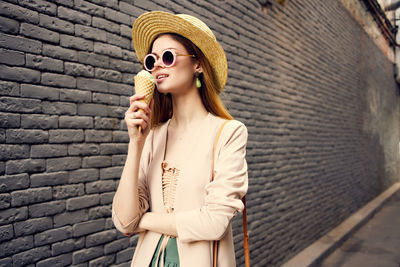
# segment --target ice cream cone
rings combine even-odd
[[[136,94],[141,94],[145,95],[145,98],[141,101],[149,105],[153,96],[154,91],[155,87],[155,81],[153,76],[148,72],[144,70],[142,70],[136,75],[134,79],[135,83],[135,90]],[[139,132],[141,132],[141,128],[139,125]],[[139,111],[144,112],[144,111],[140,109]]]

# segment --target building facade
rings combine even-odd
[[[227,53],[229,69],[228,82],[222,97],[233,116],[247,125],[249,133],[247,152],[249,172],[249,189],[247,201],[252,266],[277,266],[288,260],[341,222],[400,178],[400,99],[394,66],[395,50],[386,40],[363,1],[345,1],[289,0],[280,2],[256,0],[245,1],[227,0],[203,1],[187,0],[157,1],[88,0],[1,0],[0,8],[0,266],[128,266],[137,240],[136,236],[128,238],[116,232],[111,220],[111,203],[125,159],[128,137],[123,117],[134,88],[133,77],[141,68],[131,45],[131,24],[144,11],[158,10],[195,15],[208,24]],[[243,266],[242,232],[241,219],[239,214],[233,221],[238,266]]]

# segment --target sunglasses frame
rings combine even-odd
[[[169,68],[174,66],[176,62],[176,58],[179,56],[189,56],[195,58],[196,56],[192,54],[178,54],[172,49],[166,49],[162,51],[161,56],[162,57],[158,57],[154,54],[150,53],[145,56],[143,61],[143,65],[144,69],[150,72],[154,71],[156,62],[161,58],[161,62],[163,67]],[[163,57],[166,52],[171,52],[173,56],[173,60],[171,64],[167,65],[165,63]],[[146,60],[150,57],[152,57],[154,60],[153,68],[149,69],[146,65]]]

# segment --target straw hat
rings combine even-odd
[[[227,61],[225,53],[223,49],[217,41],[215,36],[207,25],[200,20],[192,16],[184,14],[175,15],[170,13],[159,11],[154,11],[145,13],[138,17],[134,23],[132,30],[132,39],[136,54],[141,63],[143,63],[144,58],[148,52],[151,44],[156,36],[162,33],[176,33],[192,41],[203,53],[208,60],[212,67],[216,77],[217,93],[221,93],[225,85],[227,78]]]

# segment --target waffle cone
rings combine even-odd
[[[155,86],[154,82],[149,79],[149,78],[137,75],[136,75],[134,79],[135,83],[135,91],[137,94],[141,94],[145,95],[145,97],[142,101],[149,105],[151,100],[153,96]]]

